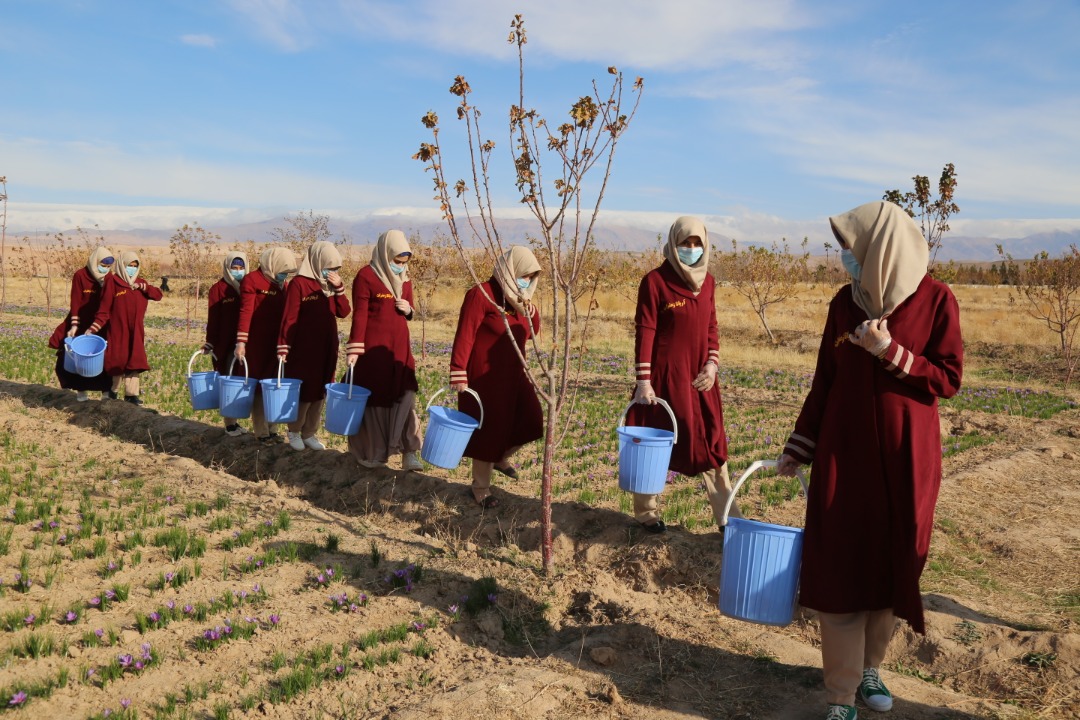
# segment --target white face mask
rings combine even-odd
[[[392,273],[396,275],[400,275],[405,272],[407,266],[399,264],[395,262],[391,262],[389,266]]]
[[[531,283],[530,279],[524,278],[517,278],[516,282],[519,289],[524,290],[528,289]]]
[[[702,247],[678,247],[677,251],[680,261],[689,266],[695,265],[702,256],[704,251]]]
[[[856,283],[860,282],[861,274],[861,266],[853,254],[852,251],[846,248],[841,248],[841,259],[842,263],[849,274]]]

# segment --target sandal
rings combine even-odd
[[[476,504],[485,509],[489,509],[498,507],[500,503],[497,497],[492,494],[489,494],[481,498],[477,498],[470,488],[470,495]]]
[[[517,480],[519,476],[516,469],[512,465],[508,464],[505,468],[494,464],[493,469],[499,472],[505,476],[512,479]]]
[[[662,520],[658,520],[653,523],[647,524],[641,523],[642,528],[647,532],[653,534],[661,534],[666,532],[666,525]]]

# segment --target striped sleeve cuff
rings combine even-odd
[[[816,442],[799,434],[792,433],[785,445],[784,452],[807,463],[812,462],[816,446]]]
[[[236,341],[239,343],[248,343],[249,332],[238,332],[237,334]]]
[[[101,327],[97,322],[95,322],[89,327],[88,331],[95,334],[99,331],[100,331]]]
[[[335,288],[333,294],[336,296],[340,296],[345,294],[345,287],[343,284],[341,287]]]
[[[453,384],[463,383],[467,383],[467,372],[464,370],[454,370],[452,369],[450,373],[450,383]]]
[[[712,362],[718,366],[719,366],[719,354],[718,350],[710,350],[708,354],[708,358],[707,362]]]
[[[355,353],[364,353],[365,349],[365,342],[350,342],[345,345],[346,353],[350,354]]]
[[[77,315],[73,314],[72,315],[70,322],[71,326],[77,328],[79,325],[79,319]]]
[[[894,340],[880,358],[886,369],[899,379],[907,377],[910,372],[915,357],[913,353],[897,343]]]
[[[638,362],[636,368],[636,378],[638,381],[647,380],[651,380],[651,362]]]
[[[290,346],[286,344],[280,344],[278,345],[277,346],[277,352],[280,353],[283,351],[287,353],[290,349]]]

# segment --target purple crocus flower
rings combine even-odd
[[[276,614],[271,614],[269,618],[271,625],[275,626],[279,624],[280,620],[280,616]]]
[[[37,616],[32,613],[23,618],[24,624],[28,626],[32,626],[36,622]]]
[[[152,611],[147,618],[153,623],[158,623],[161,619],[161,615],[156,611]]]
[[[89,599],[89,605],[93,607],[98,607],[101,603],[101,597],[96,596]]]
[[[127,709],[131,704],[131,700],[125,698],[120,700],[120,704],[122,708]]]
[[[118,660],[121,668],[126,669],[130,667],[133,664],[134,660],[133,656],[129,654],[122,654],[118,656]]]
[[[110,589],[111,590],[106,590],[105,596],[107,600],[115,600],[117,595],[115,591]]]
[[[143,660],[152,660],[152,647],[150,643],[143,643],[141,646]]]
[[[104,634],[104,630],[99,628],[94,631],[94,633],[99,639],[103,638]]]
[[[195,611],[194,610],[193,606],[189,604],[185,604],[183,608],[183,612],[186,614],[191,614]]]
[[[492,593],[487,596],[488,603],[492,604],[496,604],[497,600],[497,594],[493,593]]]
[[[86,671],[86,678],[88,679],[95,675],[96,673],[96,669],[94,668],[88,668]]]
[[[75,623],[78,619],[78,615],[73,611],[68,611],[65,616],[66,623]]]
[[[170,600],[166,602],[166,607],[170,610],[171,610],[175,609],[175,605],[176,605],[175,601],[170,599]]]
[[[339,675],[343,674],[345,669],[344,666],[339,664],[335,668],[335,672]]]
[[[27,693],[23,691],[19,691],[14,694],[9,701],[9,706],[18,706],[23,704],[27,699]]]

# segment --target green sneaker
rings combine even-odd
[[[830,704],[828,713],[825,720],[857,720],[857,711],[855,707],[851,706],[835,704]]]
[[[878,670],[874,668],[866,668],[863,672],[862,680],[859,689],[859,695],[870,709],[880,712],[885,712],[891,710],[893,706],[893,697],[881,679]]]

